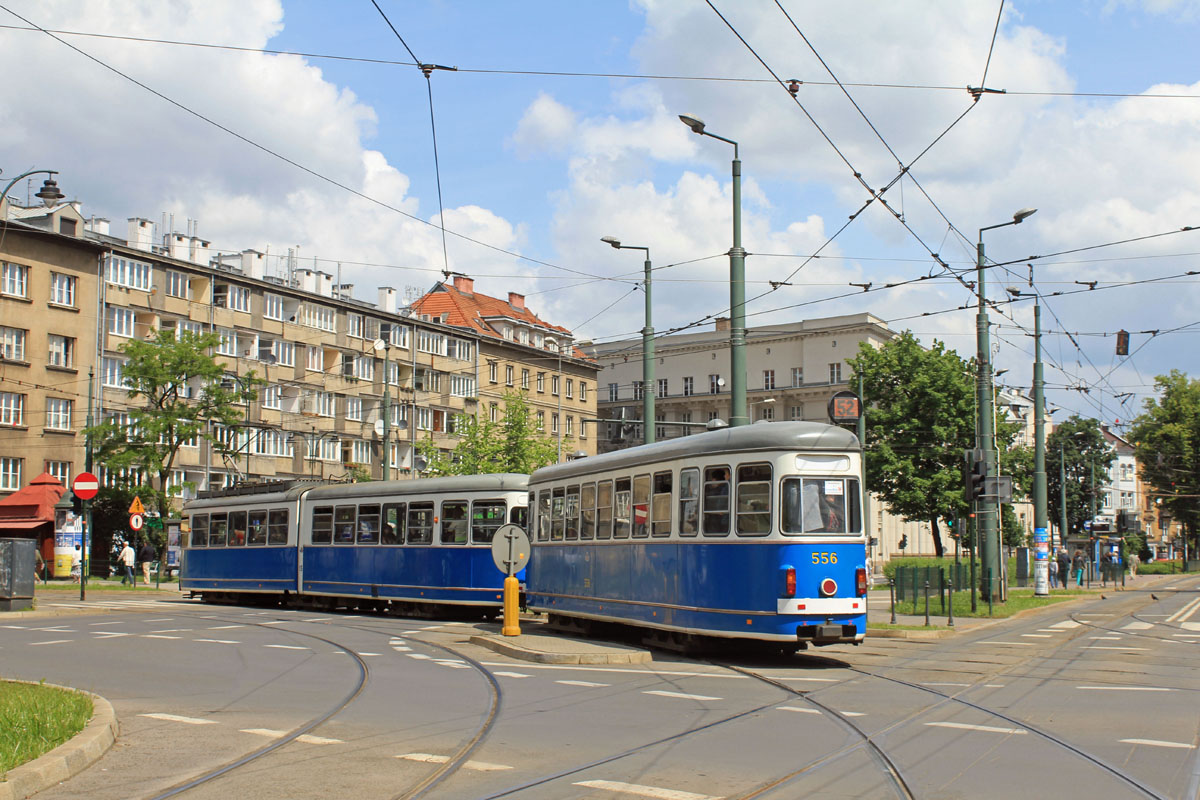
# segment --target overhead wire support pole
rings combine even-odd
[[[605,236],[600,240],[616,249],[642,250],[645,254],[644,273],[645,308],[644,315],[645,323],[642,330],[643,382],[643,442],[648,445],[656,441],[656,422],[655,404],[656,390],[654,356],[655,358],[654,331],[652,324],[652,266],[649,247],[625,245],[615,237]]]

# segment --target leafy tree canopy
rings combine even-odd
[[[1172,370],[1168,375],[1156,377],[1157,397],[1145,400],[1145,410],[1133,423],[1129,438],[1134,442],[1142,479],[1151,485],[1159,512],[1179,520],[1194,546],[1200,518],[1200,381],[1191,379],[1182,371]]]
[[[426,473],[433,475],[467,475],[510,472],[528,474],[543,466],[557,462],[559,441],[545,434],[539,426],[524,395],[518,392],[507,392],[504,396],[503,417],[495,423],[489,419],[466,415],[459,415],[456,433],[461,437],[454,450],[446,453],[436,448],[430,438],[418,443],[418,450],[427,460]],[[564,436],[563,447],[567,447],[570,440]]]
[[[1107,471],[1117,454],[1107,443],[1097,420],[1072,416],[1059,425],[1047,436],[1046,457],[1048,515],[1052,523],[1061,524],[1062,493],[1061,466],[1065,464],[1068,535],[1081,537],[1084,533],[1083,522],[1091,519],[1093,502],[1099,510],[1102,502],[1100,491],[1107,482]]]

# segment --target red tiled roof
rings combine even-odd
[[[508,301],[471,291],[463,291],[450,284],[439,282],[425,295],[412,304],[413,313],[420,315],[429,315],[432,319],[446,314],[445,324],[470,328],[482,334],[502,339],[501,334],[486,320],[502,317],[542,328],[548,331],[570,334],[568,329],[545,322],[527,308],[517,308]]]
[[[0,500],[0,530],[13,530],[28,529],[47,522],[54,523],[54,507],[67,490],[61,481],[48,473],[43,473],[17,492]]]

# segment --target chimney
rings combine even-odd
[[[130,247],[147,252],[153,252],[153,222],[142,218],[129,218],[127,242]]]
[[[295,274],[299,288],[304,291],[311,293],[317,293],[317,276],[313,271],[305,268],[296,270]]]
[[[334,298],[333,287],[333,280],[330,274],[318,271],[314,274],[317,276],[316,293],[326,297]]]
[[[194,236],[190,240],[190,259],[193,263],[204,266],[208,266],[211,258],[210,248],[212,243]]]
[[[255,279],[262,280],[265,275],[265,258],[263,254],[253,250],[245,250],[240,254],[241,270],[244,275]]]
[[[510,306],[515,310],[520,311],[524,311],[525,309],[524,301],[525,299],[524,295],[512,292],[508,292],[508,301]]]
[[[715,321],[715,331],[720,332],[725,331],[729,331],[731,327],[730,318],[728,317],[718,317]]]
[[[99,235],[109,235],[110,231],[110,224],[108,219],[100,218],[93,216],[86,225],[87,229]]]
[[[453,278],[453,285],[455,289],[464,294],[469,295],[473,295],[473,279],[466,276],[456,274]]]
[[[397,313],[397,301],[398,299],[397,290],[391,287],[379,287],[377,297],[377,305],[383,312],[391,314]]]
[[[185,261],[190,260],[190,244],[189,237],[184,234],[175,232],[170,234],[167,238],[168,254],[173,258]]]

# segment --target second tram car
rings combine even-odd
[[[843,429],[815,422],[782,422],[716,430],[544,468],[534,473],[529,482],[532,550],[526,597],[528,609],[567,619],[576,626],[598,621],[649,628],[665,643],[687,644],[699,638],[755,640],[780,644],[786,648],[863,641],[866,629],[866,555],[860,480],[861,449],[855,435]]]
[[[494,532],[506,522],[526,525],[527,479],[525,475],[503,474],[400,481],[379,481],[349,484],[260,485],[214,492],[189,503],[184,513],[190,524],[180,586],[211,601],[274,602],[322,607],[351,606],[383,610],[397,603],[415,607],[453,606],[480,609],[488,613],[501,607],[503,575],[492,562],[489,549]]]

